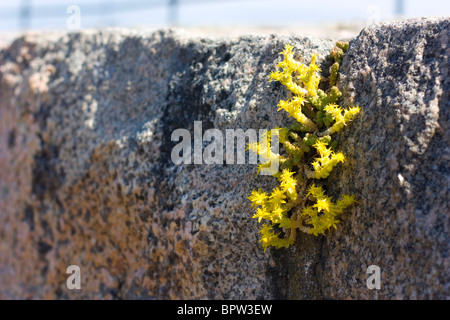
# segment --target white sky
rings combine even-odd
[[[371,19],[383,20],[395,17],[395,0],[384,0],[378,1],[366,0],[242,0],[179,0],[179,5],[177,13],[177,21],[179,26],[285,26],[300,24],[336,23],[366,22]],[[69,5],[77,5],[80,9],[80,28],[87,28],[111,26],[136,27],[164,27],[168,25],[169,15],[168,5],[169,0],[21,0],[14,1],[5,0],[0,0],[0,31],[18,31],[22,29],[67,29],[66,23],[70,15],[65,11]],[[404,0],[404,18],[411,17],[437,15],[450,17],[450,0]],[[31,3],[30,20],[22,25],[19,16],[22,3]]]

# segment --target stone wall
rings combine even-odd
[[[353,40],[343,62],[339,84],[345,105],[358,104],[363,113],[339,137],[340,147],[349,160],[331,175],[327,183],[335,194],[354,193],[360,202],[347,212],[337,230],[322,238],[300,234],[294,247],[263,252],[258,242],[258,226],[247,198],[252,189],[274,187],[274,178],[257,176],[254,164],[176,165],[171,161],[171,133],[179,127],[193,132],[194,121],[201,121],[203,129],[268,129],[291,121],[276,108],[277,102],[288,94],[282,85],[268,82],[268,73],[274,69],[284,44],[290,43],[305,61],[315,51],[325,72],[329,66],[327,55],[334,41],[280,35],[228,37],[201,37],[175,30],[153,32],[119,31],[84,31],[80,33],[29,35],[16,40],[0,54],[0,298],[23,298],[173,299],[186,298],[229,299],[304,299],[449,298],[448,217],[449,210],[448,63],[449,20],[436,18],[411,20],[369,27]],[[66,267],[73,264],[81,267],[82,290],[71,291],[66,288]],[[366,268],[373,263],[381,268],[382,290],[366,289]]]

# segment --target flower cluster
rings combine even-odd
[[[258,142],[250,144],[249,149],[261,156],[263,160],[258,169],[258,174],[263,167],[269,167],[271,162],[275,160],[280,164],[279,171],[274,174],[280,185],[268,193],[260,189],[253,190],[249,198],[256,212],[253,217],[260,222],[267,221],[260,231],[260,240],[265,251],[270,246],[278,248],[286,248],[294,243],[297,230],[315,235],[323,234],[332,227],[336,228],[339,215],[349,206],[355,202],[354,196],[345,195],[334,203],[330,197],[326,196],[322,186],[314,184],[312,179],[325,179],[338,164],[345,162],[345,156],[340,152],[335,151],[337,143],[332,140],[331,135],[342,130],[361,110],[356,106],[345,109],[339,105],[341,93],[336,86],[340,64],[349,43],[337,42],[330,55],[332,62],[327,91],[318,87],[322,79],[320,75],[321,70],[317,64],[317,54],[312,55],[309,66],[294,59],[293,46],[287,44],[281,53],[285,58],[276,65],[280,70],[270,73],[270,81],[277,81],[284,85],[292,94],[291,99],[279,101],[278,111],[283,110],[296,121],[292,126],[278,129],[278,141],[284,148],[283,154],[277,154],[271,151],[272,138],[269,133]],[[312,162],[304,161],[312,158]]]
[[[340,162],[345,162],[345,156],[341,153],[334,153],[331,149],[327,148],[327,143],[319,140],[313,146],[317,151],[321,157],[316,158],[311,164],[314,169],[314,173],[313,177],[316,179],[320,179],[327,178],[330,173],[335,166]]]
[[[333,226],[336,230],[336,224],[340,221],[336,219],[343,211],[346,208],[355,202],[354,196],[344,195],[341,200],[339,200],[335,203],[333,203],[330,197],[325,196],[322,187],[312,184],[308,190],[307,196],[311,195],[315,199],[315,204],[305,207],[302,211],[302,216],[306,217],[305,222],[313,226],[309,231],[313,235],[323,234],[327,230]]]

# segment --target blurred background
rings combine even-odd
[[[383,0],[379,1],[367,0],[248,0],[84,0],[20,0],[14,1],[0,0],[0,34],[4,39],[25,31],[48,30],[74,30],[111,27],[155,28],[178,27],[203,32],[221,34],[256,32],[278,32],[302,34],[313,36],[331,38],[350,38],[356,36],[362,27],[385,20],[401,19],[422,16],[450,16],[450,0]]]

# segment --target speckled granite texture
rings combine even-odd
[[[359,104],[364,111],[349,130],[344,130],[340,138],[342,149],[350,160],[329,179],[329,185],[343,193],[355,193],[360,201],[338,231],[330,234],[324,244],[321,285],[324,295],[329,298],[380,299],[450,299],[449,221],[450,215],[449,183],[450,179],[449,101],[450,83],[448,63],[449,55],[450,19],[419,19],[388,24],[365,29],[351,44],[342,66],[340,85],[346,105]],[[367,265],[379,265],[381,272],[381,290],[368,291],[365,282]]]
[[[348,212],[338,230],[325,237],[299,235],[296,245],[287,250],[270,250],[264,254],[258,243],[258,224],[246,198],[253,188],[274,186],[276,182],[270,177],[256,177],[254,165],[175,165],[170,161],[172,131],[180,127],[193,131],[194,120],[202,121],[203,129],[270,128],[288,123],[285,115],[276,112],[276,104],[288,94],[280,84],[268,83],[267,75],[273,68],[285,43],[293,44],[298,55],[308,57],[311,52],[317,52],[324,71],[330,66],[325,58],[334,43],[330,41],[284,36],[248,36],[229,38],[199,37],[181,32],[85,31],[79,34],[40,34],[18,39],[0,54],[0,299],[19,298],[175,299],[180,298],[233,299],[304,299],[449,298],[448,221],[449,144],[448,137],[448,20],[430,19],[396,23],[365,29],[352,43],[343,64],[340,85],[344,91],[344,103],[360,104],[363,114],[338,138],[349,161],[333,172],[328,185],[330,194],[355,193],[361,203]],[[72,263],[81,267],[82,290],[72,292],[66,288],[66,267]],[[366,286],[366,267],[372,264],[380,265],[382,290],[370,291]]]
[[[252,211],[246,198],[253,188],[273,182],[271,178],[257,179],[255,165],[173,165],[170,156],[172,147],[171,134],[177,127],[193,131],[194,120],[201,120],[204,130],[210,128],[270,128],[286,119],[275,110],[278,100],[286,94],[281,85],[269,85],[268,78],[285,43],[294,43],[299,53],[308,56],[312,51],[319,52],[323,61],[333,42],[291,37],[258,36],[229,39],[200,38],[180,32],[134,33],[128,30],[61,35],[37,35],[18,40],[1,53],[0,152],[1,156],[0,275],[0,296],[6,298],[153,298],[164,299],[187,298],[275,298],[276,292],[270,270],[278,264],[258,244],[258,222],[251,218]],[[79,265],[82,273],[82,291],[72,292],[65,287],[66,267],[71,264]]]

